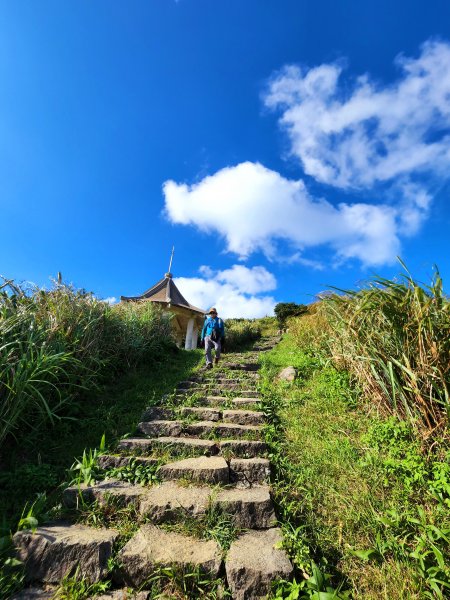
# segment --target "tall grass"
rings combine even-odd
[[[340,363],[355,376],[365,393],[387,411],[416,422],[426,436],[441,430],[448,424],[449,414],[450,360],[450,303],[443,290],[442,280],[437,270],[430,286],[417,283],[407,271],[398,281],[375,277],[363,290],[328,294],[315,307],[315,311],[302,321],[302,317],[291,322],[291,331],[301,344],[312,329],[304,326],[310,321],[316,322],[315,333],[327,347],[336,362]]]
[[[58,282],[48,291],[35,288],[24,288],[6,280],[0,287],[0,447],[14,435],[18,440],[32,430],[38,430],[44,422],[57,420],[64,416],[81,390],[92,390],[108,377],[146,360],[154,359],[171,344],[170,318],[148,303],[111,306],[89,294]]]
[[[262,334],[261,331],[261,325],[257,320],[241,319],[227,319],[225,324],[226,350],[229,351],[238,351],[250,343],[260,338]]]

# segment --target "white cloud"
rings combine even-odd
[[[288,133],[292,154],[300,159],[304,171],[319,181],[340,188],[370,188],[376,184],[419,173],[446,174],[450,165],[450,45],[443,42],[429,41],[423,45],[418,58],[397,57],[396,64],[402,72],[399,78],[393,85],[383,86],[372,81],[367,74],[350,83],[341,81],[343,70],[341,64],[325,64],[308,70],[295,66],[287,66],[272,79],[264,99],[266,106],[281,110],[280,124]]]
[[[181,292],[191,304],[207,309],[213,305],[217,308],[220,316],[224,318],[257,318],[272,314],[276,302],[272,296],[258,296],[254,294],[271,290],[276,287],[276,281],[273,275],[263,267],[248,268],[241,265],[234,265],[230,270],[216,271],[207,266],[200,267],[199,271],[204,277],[187,278],[183,277],[175,278],[175,282]]]
[[[167,216],[173,223],[192,224],[207,232],[219,232],[226,240],[228,250],[244,258],[257,251],[262,251],[270,258],[276,257],[276,239],[287,240],[297,251],[320,245],[330,245],[341,258],[359,258],[364,264],[377,265],[393,260],[399,250],[398,227],[398,212],[388,205],[352,204],[341,204],[336,207],[324,200],[311,198],[302,180],[289,180],[259,164],[246,162],[233,167],[225,168],[191,186],[168,181],[164,185]]]
[[[277,284],[274,275],[261,266],[250,268],[240,265],[235,265],[231,268],[217,273],[216,277],[219,282],[227,283],[237,288],[242,292],[249,294],[271,291],[276,289]]]
[[[432,198],[431,187],[447,179],[450,167],[450,44],[430,40],[423,45],[417,58],[398,57],[395,62],[401,72],[394,83],[383,85],[364,75],[352,81],[343,81],[343,63],[325,64],[309,69],[288,65],[272,78],[264,96],[266,106],[281,113],[280,124],[289,137],[291,154],[298,159],[305,173],[320,183],[341,190],[363,192],[368,199],[336,204],[311,195],[302,179],[292,180],[257,163],[245,162],[218,171],[193,185],[168,180],[163,184],[166,216],[174,223],[197,226],[202,232],[219,234],[225,239],[227,250],[238,255],[242,260],[261,250],[268,258],[320,269],[324,263],[313,260],[304,253],[313,248],[321,250],[325,247],[336,254],[330,261],[336,264],[349,259],[357,259],[366,265],[379,265],[392,262],[400,251],[400,237],[416,234],[428,214]],[[278,245],[280,241],[288,242],[292,256],[283,257]],[[230,277],[240,277],[235,271]]]
[[[108,297],[102,300],[102,301],[109,304],[116,304],[118,301],[119,300],[115,297]]]

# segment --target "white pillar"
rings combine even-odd
[[[185,349],[189,350],[192,346],[192,340],[194,325],[194,318],[190,318],[188,322],[187,327],[185,343]]]
[[[196,325],[193,329],[191,343],[191,349],[195,349],[197,348],[198,334],[198,328]]]

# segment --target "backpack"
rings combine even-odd
[[[215,342],[219,342],[221,338],[221,331],[215,325],[210,336],[211,340]],[[221,324],[221,319],[218,319],[218,321],[217,325],[220,326]]]

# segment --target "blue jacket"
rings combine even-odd
[[[206,336],[210,336],[214,328],[215,329],[219,330],[220,334],[220,338],[223,338],[225,334],[225,330],[223,320],[218,317],[213,318],[209,316],[205,321],[203,327],[201,335],[201,340],[203,340]]]

